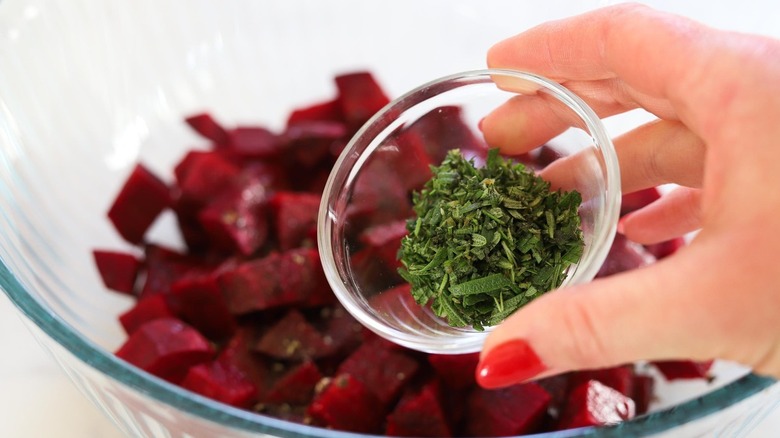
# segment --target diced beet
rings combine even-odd
[[[443,354],[429,354],[428,361],[442,381],[449,387],[460,389],[467,388],[475,385],[475,372],[479,359],[479,353],[473,353],[469,354],[459,354],[455,355]]]
[[[228,131],[228,149],[231,153],[243,158],[265,158],[277,156],[285,150],[286,143],[280,136],[263,127],[257,126],[240,126]]]
[[[287,372],[278,380],[275,383],[263,400],[265,403],[301,405],[311,401],[317,384],[323,377],[315,364],[310,361],[305,361]]]
[[[178,316],[189,324],[196,328],[208,338],[215,341],[219,341],[229,337],[233,334],[236,328],[236,321],[230,312],[224,299],[220,288],[217,282],[217,273],[209,273],[203,274],[197,273],[182,276],[171,285],[171,293],[168,299]]]
[[[265,186],[260,181],[249,179],[242,179],[243,184],[236,184],[224,190],[203,208],[198,215],[198,219],[215,247],[230,252],[236,252],[245,256],[252,255],[264,244],[268,235],[268,221],[265,209],[268,194]]]
[[[180,384],[184,388],[204,396],[235,407],[244,408],[250,407],[257,395],[257,390],[251,381],[238,369],[223,362],[213,361],[208,363],[197,365],[190,368]]]
[[[287,126],[300,122],[321,121],[332,121],[339,122],[343,121],[343,117],[341,111],[340,103],[337,99],[333,99],[306,107],[293,110],[288,117],[287,122]]]
[[[661,198],[661,195],[658,189],[654,187],[645,189],[639,190],[634,192],[622,195],[621,210],[620,215],[623,216],[639,209]]]
[[[269,382],[271,379],[271,373],[270,366],[267,360],[253,350],[256,340],[256,336],[253,329],[245,327],[239,327],[232,338],[228,341],[220,351],[216,360],[222,363],[226,366],[233,367],[239,370],[250,380],[257,391],[257,397],[262,399],[264,395],[269,389]]]
[[[394,169],[395,163],[399,160],[405,159],[396,148],[385,150],[375,151],[367,161],[355,179],[349,207],[352,211],[349,220],[360,229],[370,226],[389,222],[400,219],[406,219],[411,217],[413,213],[408,187],[403,181],[405,176]]]
[[[295,304],[299,301],[299,296],[283,290],[280,284],[280,274],[281,256],[277,253],[271,253],[265,257],[248,261],[240,264],[236,267],[221,274],[218,281],[226,303],[231,313],[239,315],[266,309]]]
[[[214,119],[209,113],[199,113],[185,118],[186,123],[202,136],[213,141],[216,145],[223,145],[227,143],[227,134],[224,128],[218,123]]]
[[[384,224],[372,226],[363,231],[360,236],[360,240],[366,245],[372,249],[382,262],[394,269],[402,266],[401,265],[397,255],[400,248],[402,238],[408,234],[406,226],[406,220],[398,220]]]
[[[131,295],[134,294],[136,279],[142,263],[133,255],[121,252],[102,250],[93,250],[93,257],[100,275],[105,286],[109,289],[118,292]]]
[[[634,370],[633,365],[620,365],[618,366],[587,370],[582,370],[571,374],[569,380],[569,387],[572,389],[590,380],[595,380],[629,397],[633,394]]]
[[[299,360],[314,359],[325,356],[331,353],[332,349],[318,330],[309,323],[301,313],[294,309],[288,311],[284,317],[264,333],[255,346],[255,350],[276,359],[287,360]]]
[[[240,172],[240,168],[235,164],[227,160],[222,153],[212,151],[189,151],[176,166],[174,172],[180,193],[181,201],[196,210],[213,199],[215,195],[230,185]]]
[[[534,163],[537,168],[543,168],[560,158],[564,155],[551,147],[547,145],[543,145],[539,147],[535,154]]]
[[[634,375],[633,389],[633,393],[631,397],[635,403],[636,413],[638,416],[647,412],[651,403],[653,400],[655,381],[652,376],[639,374]]]
[[[172,283],[187,273],[198,272],[208,272],[212,268],[205,266],[203,261],[189,255],[182,254],[173,250],[159,245],[149,244],[144,249],[144,269],[146,274],[143,286],[139,296],[142,299],[152,295],[161,294],[166,295],[170,293]]]
[[[551,397],[550,403],[548,407],[548,413],[554,418],[558,418],[567,400],[569,390],[571,386],[569,382],[570,378],[573,373],[563,373],[536,380],[535,382],[548,392]]]
[[[713,364],[712,360],[701,361],[687,360],[667,360],[663,361],[652,361],[651,364],[655,366],[663,375],[668,381],[688,379],[698,379],[707,378],[710,370]]]
[[[390,101],[373,76],[368,72],[354,72],[356,73],[343,74],[335,77],[335,83],[338,90],[338,101],[345,121],[353,128],[358,128]]]
[[[324,389],[315,396],[307,411],[307,415],[313,424],[324,426],[331,429],[362,433],[373,433],[378,432],[384,416],[384,410],[382,405],[363,383],[349,374],[342,374],[334,377]]]
[[[410,393],[402,398],[387,418],[385,434],[389,436],[402,437],[449,437],[453,435],[447,420],[441,401],[438,384],[434,381],[426,384],[416,393]]]
[[[274,214],[274,222],[276,229],[279,247],[283,251],[302,246],[313,246],[313,242],[306,242],[312,234],[316,235],[316,226],[320,200],[320,196],[307,193],[277,192],[271,201]]]
[[[597,277],[605,277],[611,275],[645,266],[653,263],[656,259],[641,245],[631,241],[621,234],[616,234],[609,252],[605,261],[597,274]]]
[[[327,158],[332,157],[331,152],[333,148],[333,143],[340,140],[347,135],[347,128],[343,123],[332,121],[301,121],[288,126],[283,136],[289,143],[289,148],[295,159],[296,164],[308,169],[320,164]],[[328,160],[327,165],[332,164],[332,160]]]
[[[345,352],[354,350],[360,343],[363,338],[363,326],[348,313],[340,304],[336,304],[322,308],[319,313],[319,320],[317,324],[322,327],[321,332],[326,343],[330,345],[335,355]]]
[[[345,373],[351,375],[363,383],[378,399],[384,406],[388,406],[400,393],[404,386],[413,378],[419,367],[417,361],[399,351],[389,349],[378,343],[365,343],[355,351],[339,366],[338,373]]]
[[[590,426],[600,426],[616,424],[635,417],[635,405],[632,399],[609,387],[594,380],[590,380],[579,385],[570,392],[568,400],[557,425],[559,430]]]
[[[673,254],[685,245],[685,241],[681,236],[673,239],[654,244],[644,245],[645,249],[650,253],[658,260],[660,260]]]
[[[433,162],[438,163],[444,160],[448,150],[458,148],[462,150],[477,149],[486,149],[485,145],[463,121],[461,107],[455,106],[442,106],[427,113],[414,122],[408,129],[419,135],[423,142],[425,151]]]
[[[190,367],[210,360],[214,354],[214,350],[208,340],[196,330],[176,318],[158,318],[144,324],[136,329],[116,352],[118,357],[150,373],[167,380],[175,382],[181,379]]]
[[[282,252],[279,267],[279,283],[284,295],[297,296],[296,301],[305,307],[316,307],[334,303],[336,298],[326,279],[319,256],[319,252],[315,249],[303,248]]]
[[[119,316],[119,320],[124,329],[127,334],[132,334],[139,327],[146,323],[155,319],[175,317],[167,302],[166,296],[160,294],[158,295],[152,295],[143,299],[138,300],[133,307]]]
[[[135,167],[118,194],[108,212],[108,217],[120,235],[129,242],[135,244],[141,243],[147,230],[163,210],[171,205],[170,191],[167,185],[139,162]]]
[[[425,328],[421,321],[427,321],[430,317],[430,305],[426,307],[421,306],[416,303],[412,294],[410,284],[405,282],[396,286],[388,288],[369,298],[369,303],[372,308],[377,311],[385,314],[392,315],[411,330],[417,329],[421,330]]]
[[[550,401],[550,395],[538,384],[532,382],[516,385],[496,390],[488,390],[478,387],[473,390],[468,399],[467,424],[467,431],[471,436],[486,437],[511,436],[536,432],[543,419]]]
[[[419,190],[432,176],[430,166],[434,164],[428,155],[425,150],[425,146],[420,136],[412,132],[406,131],[395,137],[392,141],[398,149],[394,150],[389,149],[380,151],[380,153],[386,154],[384,164],[390,167],[390,171],[397,175],[402,188],[406,190]]]

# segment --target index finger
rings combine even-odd
[[[649,96],[670,99],[681,117],[694,101],[698,101],[700,93],[695,90],[702,85],[697,81],[704,77],[712,48],[704,45],[715,40],[715,31],[685,18],[659,12],[641,5],[618,5],[562,20],[546,23],[496,44],[488,52],[488,66],[496,68],[506,68],[530,71],[561,82],[572,81],[600,81],[617,78],[626,84],[628,88]],[[632,100],[631,93],[626,93],[622,98]]]

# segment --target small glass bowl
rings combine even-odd
[[[520,118],[544,115],[544,119],[522,125],[539,127],[545,131],[528,132],[534,139],[547,132],[559,133],[530,152],[513,158],[520,160],[540,154],[553,163],[540,172],[556,188],[579,191],[584,198],[580,210],[585,247],[580,262],[568,268],[562,287],[591,281],[605,259],[615,234],[621,197],[619,169],[613,145],[597,115],[578,97],[557,83],[529,73],[496,69],[465,72],[441,78],[416,88],[388,104],[361,128],[343,151],[330,176],[323,195],[318,224],[319,251],[329,283],[345,308],[365,326],[386,339],[410,348],[431,353],[464,353],[478,351],[492,327],[481,330],[451,327],[428,308],[417,305],[409,293],[398,286],[404,283],[398,275],[394,251],[378,251],[365,243],[365,231],[372,227],[383,227],[399,243],[398,228],[413,214],[410,209],[410,191],[419,189],[430,176],[429,164],[438,165],[448,150],[456,148],[479,165],[486,153],[487,146],[479,129],[480,121],[498,108]],[[383,247],[394,249],[391,243]]]

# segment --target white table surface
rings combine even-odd
[[[63,438],[82,438],[89,437],[112,438],[121,436],[105,416],[81,395],[55,363],[36,342],[25,327],[8,299],[0,293],[0,390],[0,438],[52,437]],[[747,0],[739,2],[651,0],[646,2],[659,8],[684,14],[718,27],[765,34],[780,38],[780,3],[776,0]],[[751,432],[749,438],[766,438],[780,436],[780,409],[768,417]],[[45,413],[45,422],[38,416]]]

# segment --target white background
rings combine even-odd
[[[7,298],[0,298],[0,437],[51,437],[68,438],[97,437],[110,438],[120,436],[107,419],[80,394],[54,362],[34,340],[28,332]],[[780,38],[780,4],[777,0],[729,2],[707,1],[681,1],[667,0],[645,2],[658,8],[687,15],[717,27],[765,34]],[[780,411],[771,415],[750,434],[751,438],[774,437],[780,433]]]

